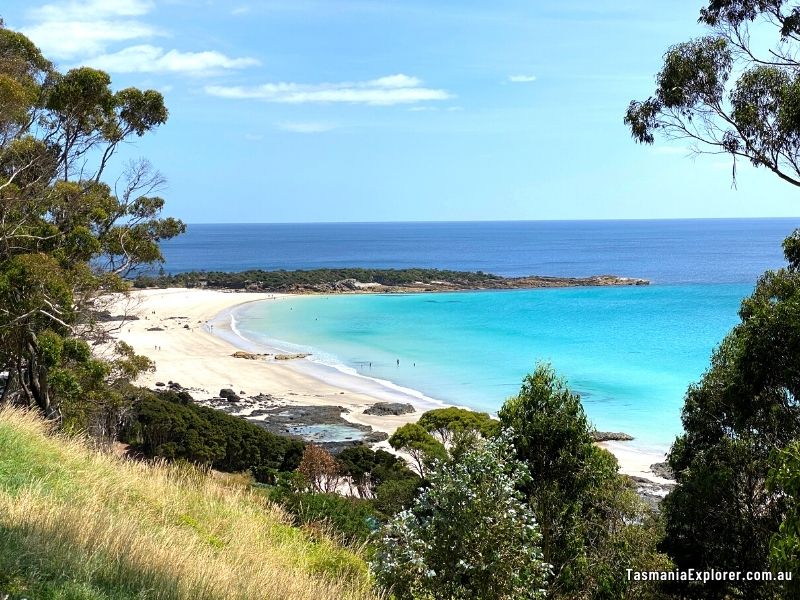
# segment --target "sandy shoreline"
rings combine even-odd
[[[263,394],[279,397],[292,404],[343,407],[343,419],[391,434],[399,426],[416,420],[426,410],[443,404],[410,390],[347,373],[302,359],[283,361],[271,360],[247,360],[231,356],[238,350],[263,352],[265,347],[250,344],[231,329],[230,311],[243,304],[256,301],[279,301],[285,295],[275,294],[175,288],[132,291],[129,297],[121,298],[108,308],[113,315],[128,314],[139,318],[110,331],[110,335],[129,344],[139,353],[150,357],[156,364],[156,370],[141,377],[136,383],[150,387],[158,383],[175,382],[191,390],[192,396],[201,401],[217,396],[221,388],[231,388],[248,396]],[[618,456],[621,472],[661,482],[667,482],[654,476],[648,465],[663,460],[663,455],[644,453],[624,443],[609,442],[601,444]],[[364,410],[379,401],[407,402],[414,405],[418,412],[397,416],[364,415]]]

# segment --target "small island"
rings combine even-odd
[[[418,268],[398,269],[379,269],[348,268],[344,269],[282,270],[251,270],[239,272],[192,272],[175,274],[141,275],[134,280],[135,288],[200,288],[257,292],[306,294],[313,293],[413,293],[428,292],[581,287],[636,286],[649,285],[650,280],[612,275],[595,275],[587,277],[558,277],[533,275],[520,277],[505,277],[491,273]]]

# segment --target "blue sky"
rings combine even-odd
[[[718,156],[694,157],[677,142],[662,141],[653,148],[635,145],[621,121],[629,100],[648,97],[665,48],[703,32],[696,22],[701,0],[567,0],[557,1],[497,0],[490,2],[443,0],[243,0],[239,2],[179,0],[56,0],[49,2],[6,0],[0,10],[9,27],[25,31],[62,70],[83,63],[110,71],[115,87],[151,87],[163,91],[172,116],[166,126],[126,150],[130,156],[146,155],[167,177],[168,212],[190,222],[258,222],[557,219],[790,216],[800,215],[800,192],[766,172],[739,163],[737,189],[731,189],[731,160]]]

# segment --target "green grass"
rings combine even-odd
[[[186,466],[151,465],[127,461],[90,449],[84,442],[47,433],[47,426],[33,414],[8,409],[0,411],[0,595],[40,600],[289,598],[306,599],[375,598],[362,557],[319,534],[292,527],[281,510],[250,489],[242,478],[213,476]]]

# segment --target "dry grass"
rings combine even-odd
[[[80,441],[47,434],[45,424],[33,414],[4,408],[0,414],[0,595],[11,592],[12,597],[97,600],[129,598],[178,599],[341,599],[374,598],[364,563],[358,556],[326,539],[310,535],[288,525],[282,511],[248,489],[241,480],[213,478],[193,468],[160,464],[153,466],[125,460],[92,450]]]

